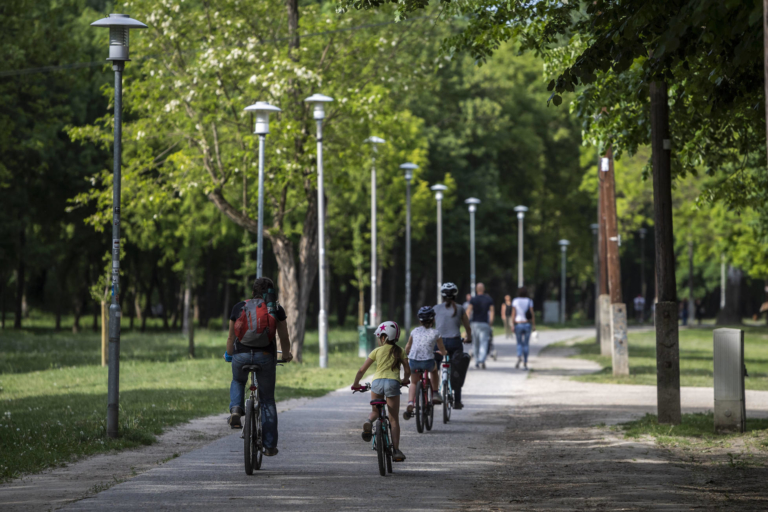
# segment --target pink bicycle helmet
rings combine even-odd
[[[395,342],[399,340],[400,333],[400,329],[397,323],[392,321],[385,321],[378,326],[375,332],[376,337],[380,337],[386,333],[388,340]]]

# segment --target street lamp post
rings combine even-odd
[[[475,297],[476,277],[476,264],[475,241],[475,214],[477,207],[481,202],[479,199],[472,197],[465,200],[465,204],[467,204],[470,216],[470,276],[471,296]]]
[[[529,209],[525,206],[520,205],[514,208],[514,211],[517,212],[518,226],[518,288],[523,287],[524,283],[523,272],[523,222],[525,214]]]
[[[647,233],[647,228],[640,228],[639,233],[641,241],[641,293],[644,300],[645,300],[647,291],[647,286],[645,276],[645,237]],[[641,318],[643,323],[645,318],[644,305]]]
[[[319,280],[319,307],[318,324],[319,346],[319,366],[327,369],[328,359],[328,347],[327,316],[325,300],[325,242],[324,237],[325,219],[322,148],[323,149],[322,125],[325,114],[324,107],[325,103],[333,101],[330,97],[316,93],[304,100],[313,106],[313,114],[317,127],[317,192],[318,214],[318,250]]]
[[[405,290],[406,296],[405,300],[404,323],[406,333],[410,333],[411,319],[411,181],[413,177],[413,172],[419,167],[415,164],[408,162],[399,166],[403,169],[406,182],[406,250],[405,273]]]
[[[561,272],[561,285],[560,314],[560,319],[561,323],[565,323],[566,316],[565,312],[566,304],[566,267],[567,247],[570,243],[568,240],[562,239],[558,242],[561,248],[562,257]]]
[[[437,303],[441,303],[441,296],[440,291],[442,284],[443,275],[442,260],[442,205],[443,193],[448,187],[442,184],[436,184],[429,188],[435,192],[435,196],[437,203]]]
[[[256,277],[259,278],[263,276],[263,247],[264,191],[264,168],[265,146],[266,135],[269,133],[269,116],[271,112],[281,112],[281,109],[266,102],[259,101],[254,104],[247,107],[243,110],[250,112],[255,112],[256,117],[254,133],[259,136],[258,203],[258,222],[257,245],[257,270]]]
[[[379,312],[378,308],[377,279],[378,275],[377,258],[377,184],[375,163],[378,145],[387,142],[383,139],[373,135],[364,141],[372,145],[371,189],[371,263],[370,267],[371,277],[371,302],[369,314],[369,326],[378,326],[378,318]]]
[[[112,62],[112,68],[115,74],[114,113],[113,189],[112,261],[112,284],[111,303],[109,309],[109,347],[108,382],[107,435],[112,438],[118,437],[119,392],[120,321],[121,311],[119,302],[120,296],[119,280],[120,258],[120,220],[122,109],[122,76],[125,64],[129,60],[129,29],[145,29],[146,25],[124,14],[112,14],[91,24],[92,26],[109,28],[109,56],[107,60]]]

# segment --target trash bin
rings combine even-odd
[[[374,336],[375,327],[368,326],[368,317],[367,313],[364,317],[364,325],[358,326],[359,353],[358,351],[359,357],[366,357],[375,347],[375,334]]]

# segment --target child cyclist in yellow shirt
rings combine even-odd
[[[400,430],[398,418],[400,399],[400,386],[409,384],[410,372],[408,361],[401,348],[397,344],[400,334],[400,328],[395,322],[385,321],[377,328],[375,333],[379,341],[379,347],[373,350],[357,373],[352,388],[358,388],[360,380],[375,360],[377,367],[371,387],[371,399],[386,399],[392,433],[392,443],[394,447],[393,461],[402,463],[406,458],[399,448]],[[362,436],[365,441],[370,441],[372,437],[372,422],[379,416],[376,407],[372,405],[372,411],[363,426],[363,432]],[[400,366],[404,368],[404,378],[400,378]]]

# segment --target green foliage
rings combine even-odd
[[[742,434],[715,434],[714,429],[714,415],[713,412],[682,414],[682,421],[680,425],[660,425],[656,415],[646,414],[643,418],[619,425],[627,438],[636,438],[647,435],[669,442],[670,438],[695,438],[712,440],[719,439],[735,438],[743,436]],[[762,418],[747,418],[747,432],[759,431],[768,429],[768,419]]]

